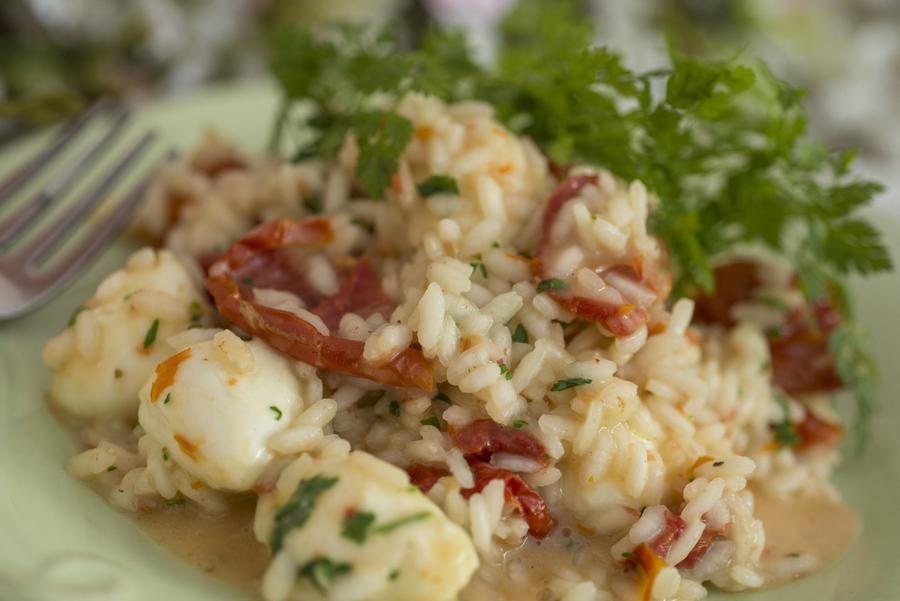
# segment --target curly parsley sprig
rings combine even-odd
[[[349,131],[353,133],[360,149],[356,179],[372,198],[382,197],[401,153],[413,134],[410,122],[392,111],[390,103],[413,90],[448,100],[479,99],[492,103],[499,119],[516,132],[531,137],[553,160],[562,165],[578,162],[602,166],[625,180],[639,179],[662,200],[651,214],[651,230],[666,243],[674,278],[674,296],[713,287],[712,268],[716,259],[743,245],[765,246],[794,262],[804,292],[811,303],[843,289],[843,277],[889,270],[893,265],[877,231],[857,214],[883,187],[852,174],[853,153],[834,153],[807,138],[801,91],[776,78],[763,64],[737,56],[725,61],[701,61],[670,50],[670,66],[644,74],[628,70],[615,52],[594,45],[590,20],[577,13],[569,1],[549,3],[523,1],[503,22],[498,58],[491,67],[476,63],[463,35],[435,29],[424,34],[420,47],[405,50],[392,36],[345,28],[319,38],[306,30],[283,31],[273,41],[272,69],[286,95],[273,138],[276,144],[289,133],[300,139],[294,156],[333,156]],[[830,336],[842,380],[857,394],[860,434],[873,404],[873,364],[847,303],[841,303],[844,326]],[[298,105],[306,108],[299,128],[289,116]]]

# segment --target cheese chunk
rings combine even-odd
[[[139,421],[146,433],[160,443],[174,462],[192,476],[216,489],[239,491],[250,490],[275,456],[268,443],[271,436],[286,429],[292,420],[303,408],[302,387],[292,361],[277,353],[259,340],[245,342],[228,330],[208,331],[206,338],[184,347],[158,365],[140,393]]]
[[[477,554],[469,537],[462,528],[449,520],[438,507],[411,485],[405,472],[364,452],[357,451],[341,458],[319,459],[306,455],[284,470],[274,493],[275,508],[271,525],[263,536],[273,549],[274,558],[263,580],[263,593],[267,601],[282,601],[286,599],[326,599],[330,601],[446,601],[456,598],[478,565]]]
[[[55,403],[69,413],[82,418],[107,417],[135,420],[138,403],[138,392],[156,367],[172,350],[164,343],[168,337],[192,325],[200,325],[209,311],[207,304],[185,265],[173,253],[145,248],[133,254],[124,267],[108,276],[99,286],[94,297],[85,302],[70,326],[46,344],[42,358],[51,370],[50,393]]]

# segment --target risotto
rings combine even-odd
[[[177,554],[272,601],[292,599],[364,600],[657,601],[702,599],[710,586],[728,590],[754,589],[805,575],[839,556],[857,535],[858,521],[828,482],[842,428],[825,395],[841,385],[824,338],[837,319],[827,303],[809,310],[788,266],[757,257],[735,257],[716,267],[716,293],[673,299],[666,249],[647,229],[658,201],[640,181],[622,181],[602,169],[580,165],[556,174],[538,147],[499,124],[490,105],[407,94],[396,108],[415,128],[382,201],[370,198],[353,183],[360,151],[350,134],[333,162],[317,158],[294,162],[249,156],[211,132],[185,161],[167,164],[154,183],[137,226],[160,246],[139,251],[107,279],[45,351],[54,402],[78,419],[85,450],[68,463],[71,473],[91,484]]]

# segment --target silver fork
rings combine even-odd
[[[12,201],[22,189],[49,171],[54,160],[92,127],[102,122],[103,133],[75,159],[63,165],[55,175],[8,216],[0,221],[0,320],[14,318],[34,309],[64,289],[80,271],[89,266],[124,227],[142,199],[152,174],[148,172],[116,202],[103,217],[85,229],[80,239],[57,257],[53,252],[75,233],[78,227],[109,194],[115,185],[146,152],[155,138],[155,132],[147,132],[117,153],[114,162],[92,182],[88,190],[46,225],[41,225],[42,218],[108,153],[126,128],[129,117],[127,110],[113,109],[102,100],[64,128],[49,145],[0,183],[0,208]]]

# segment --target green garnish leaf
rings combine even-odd
[[[519,429],[526,427],[528,425],[528,421],[523,419],[516,419],[511,423],[512,427]]]
[[[389,411],[391,415],[395,417],[399,417],[401,412],[400,406],[398,400],[391,400],[389,406]]]
[[[74,326],[80,313],[86,308],[80,305],[74,309],[67,323],[67,327],[71,327]]]
[[[539,282],[536,289],[538,293],[543,292],[547,290],[560,290],[566,288],[565,282],[560,279],[556,278],[548,278],[550,279],[545,279]]]
[[[107,467],[106,471],[109,472],[115,471],[117,470],[117,466],[115,465],[111,465]]]
[[[167,393],[167,394],[163,402],[164,406],[166,404],[169,404],[171,400],[171,393]]]
[[[337,477],[330,478],[319,475],[300,483],[287,503],[276,512],[270,542],[273,552],[277,552],[281,549],[285,537],[290,530],[303,527],[311,515],[319,496],[334,486],[339,481]]]
[[[558,392],[582,385],[589,384],[593,381],[589,378],[578,377],[574,378],[564,379],[556,381],[551,387],[551,391]]]
[[[452,177],[447,175],[433,175],[416,186],[421,197],[428,197],[435,194],[459,194],[459,191],[456,180]]]
[[[343,521],[342,525],[341,536],[350,540],[358,544],[364,543],[368,535],[368,530],[375,520],[375,516],[373,513],[361,511],[352,511],[347,514]]]
[[[519,324],[516,328],[512,335],[512,341],[520,343],[528,343],[528,332],[522,324]]]
[[[390,581],[394,581],[398,578],[400,574],[400,570],[398,569],[394,569],[389,573],[388,578]]]
[[[430,517],[431,513],[427,511],[423,511],[409,515],[375,527],[371,530],[373,534],[387,534],[399,528],[415,522],[421,521]]]
[[[393,113],[382,111],[357,114],[352,121],[359,149],[359,157],[356,169],[356,177],[367,193],[374,199],[381,198],[385,189],[390,185],[392,175],[397,169],[399,156],[411,139],[413,127],[409,121]]]
[[[507,380],[511,380],[513,376],[511,371],[508,366],[504,363],[499,363],[500,372],[503,377]]]
[[[241,284],[248,286],[253,286],[254,284],[254,279],[250,277],[246,277],[241,280]]]
[[[446,403],[451,404],[453,404],[451,400],[446,394],[442,392],[438,392],[434,397],[435,400],[439,400]]]
[[[203,314],[203,309],[200,303],[196,299],[190,303],[189,308],[189,320],[191,326],[195,326],[199,324],[202,318]]]
[[[143,348],[146,349],[153,345],[156,340],[159,326],[159,319],[154,319],[150,327],[146,333],[143,343]]]
[[[309,213],[314,214],[318,214],[322,212],[324,205],[322,194],[318,193],[304,200],[303,201],[303,205]]]
[[[172,498],[174,499],[169,499],[165,500],[165,505],[170,507],[173,506],[179,506],[183,504],[184,504],[185,500],[182,498]]]
[[[163,447],[161,451],[161,454],[163,461],[168,461],[170,457],[167,447]]]
[[[317,590],[324,594],[327,590],[332,581],[338,576],[345,575],[352,571],[352,565],[348,563],[333,560],[327,557],[318,557],[302,565],[299,570],[299,574],[309,579]]]
[[[430,417],[420,420],[420,423],[423,425],[433,426],[434,427],[440,429],[440,422],[437,416],[430,416]]]
[[[473,274],[480,271],[481,276],[486,279],[488,277],[488,273],[486,267],[482,261],[478,261],[470,263],[473,269]]]
[[[773,432],[774,438],[779,447],[793,447],[800,443],[800,438],[793,424],[790,419],[790,410],[787,398],[780,394],[775,398],[783,410],[783,417],[781,421],[776,424]]]
[[[276,421],[280,421],[283,416],[283,414],[282,410],[278,407],[273,405],[268,408],[275,414],[275,417]]]

